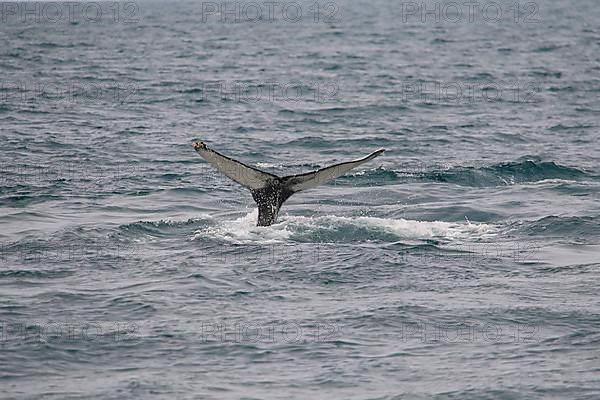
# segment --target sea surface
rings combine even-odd
[[[600,399],[600,6],[593,0],[461,3],[344,0],[332,2],[241,2],[143,1],[116,3],[1,3],[0,34],[0,399]],[[364,156],[383,146],[384,155],[319,188],[294,195],[283,207],[276,225],[256,228],[257,210],[249,192],[217,172],[193,151],[191,140],[200,139],[222,153],[277,175],[300,173]]]

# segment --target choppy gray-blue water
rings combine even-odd
[[[600,142],[600,10],[593,0],[481,3],[472,10],[465,4],[350,0],[342,2],[233,3],[191,2],[69,3],[3,3],[0,27],[0,398],[5,399],[543,399],[600,399]],[[190,142],[198,137],[225,154],[281,176],[363,156],[381,146],[386,154],[327,185],[292,197],[283,207],[277,225],[255,228],[257,213],[249,192],[211,169],[193,150]]]

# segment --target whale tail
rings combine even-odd
[[[234,181],[249,189],[258,207],[258,226],[270,226],[276,221],[280,208],[289,197],[295,193],[316,187],[344,174],[354,168],[373,159],[383,153],[385,149],[380,149],[360,159],[340,163],[314,171],[306,173],[281,177],[260,170],[221,154],[209,148],[202,141],[194,140],[192,144],[197,153],[222,173]]]

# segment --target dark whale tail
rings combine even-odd
[[[192,144],[199,155],[225,175],[236,182],[249,189],[258,207],[258,226],[270,226],[276,221],[279,210],[284,202],[294,193],[316,187],[344,174],[354,168],[373,159],[383,153],[385,149],[380,149],[363,158],[337,164],[307,173],[280,177],[260,170],[223,155],[209,148],[202,141],[194,140]]]

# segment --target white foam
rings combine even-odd
[[[334,216],[310,217],[291,217],[287,216],[282,223],[297,223],[319,227],[327,226],[335,229],[350,225],[363,228],[369,228],[375,230],[381,230],[395,235],[400,238],[413,239],[446,238],[460,238],[469,236],[476,234],[489,233],[493,228],[485,224],[474,224],[469,222],[461,223],[454,223],[438,221],[425,221],[371,217],[344,217]]]
[[[581,181],[565,179],[554,178],[550,178],[548,179],[544,179],[539,181],[531,182],[532,185],[558,184],[571,184],[585,186],[591,186],[596,184],[595,182],[591,181]]]
[[[167,217],[163,218],[158,221],[146,221],[158,227],[163,224],[169,226],[176,226],[184,224],[197,222],[201,222],[213,219],[208,213],[203,213],[192,218],[187,218]],[[145,220],[141,222],[146,222]]]
[[[318,232],[329,231],[333,233],[346,229],[367,229],[371,231],[394,235],[400,239],[429,239],[433,238],[450,239],[483,238],[491,235],[498,230],[493,225],[472,223],[468,221],[462,222],[423,221],[359,216],[361,217],[344,217],[331,215],[310,217],[285,215],[280,217],[278,223],[268,227],[257,227],[256,223],[258,214],[256,209],[250,213],[235,220],[221,221],[215,226],[208,227],[196,232],[195,237],[208,235],[220,239],[235,243],[255,242],[274,243],[287,241],[293,235],[297,233],[305,235],[313,231]]]
[[[275,243],[285,241],[294,233],[289,231],[279,223],[269,227],[257,227],[256,222],[258,218],[258,210],[256,209],[246,215],[234,220],[227,220],[219,222],[217,225],[204,228],[195,232],[193,239],[203,236],[211,236],[215,238],[225,240],[234,243],[258,242],[267,243]]]

